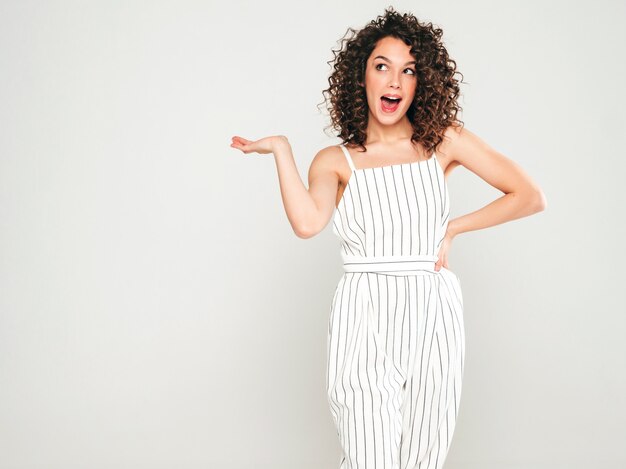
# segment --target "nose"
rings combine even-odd
[[[400,84],[400,81],[398,77],[394,75],[390,78],[389,85],[389,86],[395,88],[399,88]]]

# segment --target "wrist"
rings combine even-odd
[[[272,137],[272,149],[275,154],[275,150],[289,146],[289,142],[286,136],[282,135],[277,135]]]
[[[457,228],[457,224],[454,220],[450,220],[447,227],[446,235],[451,238],[455,238],[458,233]]]

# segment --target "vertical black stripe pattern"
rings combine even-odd
[[[424,272],[403,275],[398,272],[345,272],[339,281],[331,302],[328,329],[326,386],[329,406],[343,450],[338,462],[341,469],[442,469],[451,442],[460,402],[465,350],[462,293],[459,278],[450,270],[443,268],[438,272]],[[333,231],[340,238],[342,253],[362,257],[386,256],[437,255],[446,231],[450,209],[448,191],[442,169],[435,155],[430,160],[371,168],[358,169],[347,159],[353,171],[333,218]]]

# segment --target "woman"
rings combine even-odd
[[[332,300],[328,330],[326,383],[330,408],[343,450],[339,468],[405,468],[441,469],[451,442],[459,407],[465,348],[462,293],[459,278],[447,268],[451,243],[458,234],[488,227],[544,210],[547,202],[541,190],[517,164],[491,148],[457,120],[459,90],[455,65],[440,41],[442,30],[420,22],[410,14],[400,14],[391,9],[346,40],[336,56],[327,91],[331,120],[344,144],[321,149],[310,165],[308,191],[300,179],[287,137],[273,136],[254,141],[234,136],[231,146],[247,153],[274,153],[283,201],[289,221],[298,237],[309,238],[323,230],[333,216],[333,232],[340,237],[345,272],[339,281]],[[451,220],[446,179],[452,169],[460,164],[506,194],[479,210]]]

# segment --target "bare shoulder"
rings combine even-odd
[[[312,163],[322,164],[335,161],[337,158],[337,156],[341,154],[341,150],[338,145],[330,145],[319,150],[314,157]]]
[[[478,136],[469,130],[463,125],[454,124],[447,128],[444,133],[444,139],[441,144],[443,150],[450,159],[451,161],[460,162],[462,157],[468,148],[469,147],[487,147],[486,143]]]
[[[336,145],[330,145],[319,150],[311,161],[309,172],[313,174],[318,173],[331,172],[339,174],[339,159],[341,156],[341,149]]]
[[[444,172],[447,174],[455,167],[461,164],[456,157],[456,153],[459,145],[459,140],[464,132],[467,131],[459,124],[452,124],[446,128],[443,134],[443,140],[439,143],[435,149],[441,163],[444,168]]]
[[[319,150],[312,159],[308,172],[308,181],[310,187],[326,186],[333,187],[336,192],[338,186],[342,185],[347,176],[343,174],[340,161],[342,150],[336,145],[330,145]]]
[[[451,153],[452,148],[458,140],[464,131],[464,128],[457,124],[452,124],[446,128],[443,134],[443,139],[436,148],[437,154],[445,156],[449,158]]]

